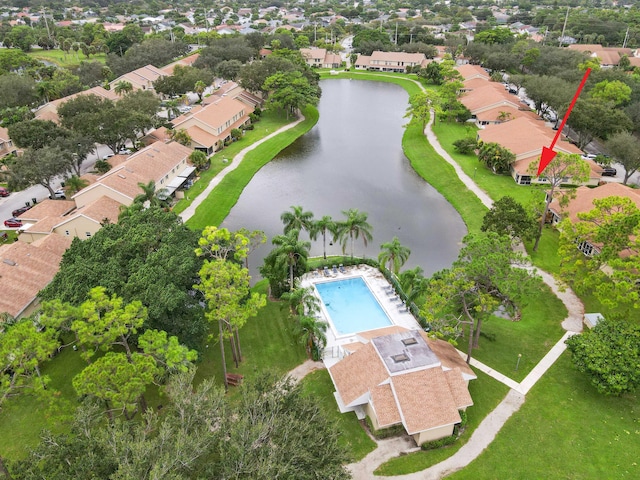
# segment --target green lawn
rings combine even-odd
[[[222,222],[236,202],[245,187],[262,166],[269,162],[281,151],[313,127],[317,122],[319,116],[317,109],[310,107],[304,110],[305,120],[296,126],[274,137],[247,153],[238,167],[227,175],[196,210],[194,216],[186,222],[190,227],[200,229],[210,225],[218,225]]]
[[[567,315],[566,307],[550,290],[545,284],[540,283],[540,287],[523,308],[521,320],[516,322],[498,317],[492,317],[483,323],[481,330],[484,334],[480,338],[478,348],[473,349],[472,356],[485,364],[518,382],[522,380],[564,334],[561,323]],[[466,340],[460,340],[458,348],[466,353],[468,344]],[[523,355],[521,356],[517,371],[515,370],[519,354]]]
[[[303,388],[306,393],[315,399],[327,416],[335,422],[337,428],[340,433],[339,440],[340,445],[347,451],[350,461],[359,461],[376,448],[375,442],[369,437],[353,412],[343,414],[339,412],[333,393],[335,389],[328,372],[324,369],[313,372],[303,379]]]
[[[58,49],[52,50],[34,50],[28,53],[31,56],[39,60],[47,61],[55,64],[61,67],[70,68],[79,66],[82,61],[87,61],[91,62],[96,61],[103,63],[106,63],[106,54],[103,53],[92,55],[88,58],[79,50],[77,53],[72,50],[67,54],[63,51]]]
[[[397,457],[381,465],[374,473],[387,476],[407,474],[423,470],[448,458],[456,452],[468,441],[471,435],[486,416],[490,412],[499,404],[508,392],[508,388],[480,371],[474,370],[478,376],[477,380],[472,380],[469,385],[469,390],[475,405],[467,409],[468,423],[464,432],[456,443],[447,447],[435,450],[421,451]]]
[[[543,479],[547,480],[564,479],[640,479],[640,462],[638,458],[638,446],[640,442],[640,399],[638,395],[628,395],[620,398],[603,396],[593,389],[584,375],[574,370],[570,363],[569,355],[565,353],[529,393],[525,403],[507,422],[496,438],[482,454],[466,468],[449,478],[453,480],[514,479]]]
[[[241,140],[233,143],[220,151],[215,153],[211,158],[211,165],[209,169],[200,173],[199,179],[194,184],[186,193],[185,198],[181,200],[174,206],[173,211],[178,214],[185,210],[202,191],[204,191],[210,182],[217,174],[228,166],[231,160],[242,150],[291,122],[291,118],[287,119],[285,115],[277,112],[273,112],[265,111],[262,115],[260,121],[254,124],[254,130],[247,130]]]

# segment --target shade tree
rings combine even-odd
[[[627,184],[631,176],[640,169],[640,139],[633,134],[625,130],[617,132],[610,136],[606,144],[607,151],[611,154],[615,161],[623,166],[625,170],[623,180],[623,184]]]
[[[536,220],[526,209],[511,196],[504,196],[495,202],[483,218],[483,222],[481,228],[482,232],[491,231],[500,235],[505,235],[513,239],[529,240],[535,236],[536,228]]]
[[[89,239],[74,241],[63,257],[59,271],[49,285],[39,295],[44,300],[56,299],[76,305],[82,305],[92,287],[104,286],[109,294],[116,294],[126,302],[138,300],[147,308],[148,316],[145,322],[145,329],[165,330],[169,335],[178,337],[180,342],[192,348],[200,348],[206,335],[206,323],[203,309],[192,289],[193,281],[201,267],[201,260],[194,254],[199,234],[187,228],[175,214],[153,205],[149,208],[131,211],[116,224],[105,225]]]
[[[5,163],[9,178],[9,186],[13,189],[20,190],[33,185],[41,185],[47,189],[51,197],[54,198],[55,186],[60,176],[65,177],[72,168],[73,160],[71,153],[56,146],[47,145],[39,149],[26,148],[22,155],[13,157]]]
[[[544,226],[546,222],[550,204],[553,200],[557,198],[561,205],[565,205],[575,194],[575,190],[560,190],[561,185],[568,177],[573,184],[581,184],[589,180],[590,170],[589,164],[576,154],[566,154],[561,152],[557,154],[541,173],[540,177],[544,178],[548,182],[549,188],[545,199],[545,203],[539,223],[539,225],[534,244],[533,251],[537,251]],[[531,164],[529,172],[533,175],[537,175],[537,170],[538,166],[535,162]]]

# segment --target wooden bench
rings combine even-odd
[[[233,386],[237,386],[241,384],[243,379],[243,375],[239,374],[237,374],[227,373],[226,376],[227,384]]]

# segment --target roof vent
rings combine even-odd
[[[401,354],[392,355],[391,357],[395,363],[397,363],[406,362],[410,360],[409,356],[407,354],[403,353]]]
[[[14,261],[9,259],[3,259],[3,262],[8,265],[12,266],[16,266],[18,264]]]
[[[402,339],[402,343],[406,346],[414,345],[418,343],[416,338],[412,337],[408,338]]]
[[[126,178],[125,176],[121,174],[117,174],[117,175],[119,178],[126,179]]]

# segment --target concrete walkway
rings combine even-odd
[[[184,210],[180,215],[184,222],[191,218],[200,204],[206,199],[211,192],[224,178],[227,174],[237,168],[244,158],[246,154],[268,140],[278,135],[283,132],[296,126],[306,119],[301,114],[299,119],[281,128],[259,140],[243,149],[234,157],[229,165],[211,180],[209,184],[202,193],[201,193],[192,201],[191,205]]]
[[[471,365],[509,387],[510,391],[500,404],[483,420],[465,445],[448,459],[421,472],[393,477],[384,477],[406,480],[438,480],[465,467],[482,453],[490,444],[508,419],[521,407],[525,400],[525,396],[535,384],[554,363],[566,349],[565,340],[570,336],[581,331],[584,307],[576,295],[567,287],[562,286],[548,273],[532,267],[527,267],[536,272],[566,306],[568,314],[561,326],[567,331],[525,378],[520,384],[503,374],[474,359],[471,360]],[[377,476],[372,473],[378,466],[394,457],[417,450],[410,437],[403,437],[378,441],[378,447],[361,461],[347,466],[354,479],[368,480]],[[436,152],[444,159],[453,166],[459,178],[481,201],[487,208],[491,208],[493,201],[462,169],[442,147],[432,129],[434,114],[433,111],[424,133]]]
[[[467,188],[475,194],[487,208],[491,208],[493,204],[493,201],[488,194],[481,189],[462,169],[458,163],[443,149],[432,129],[435,116],[435,113],[432,109],[429,121],[424,132],[429,142],[436,152],[447,162],[452,165],[461,181],[465,184]]]

